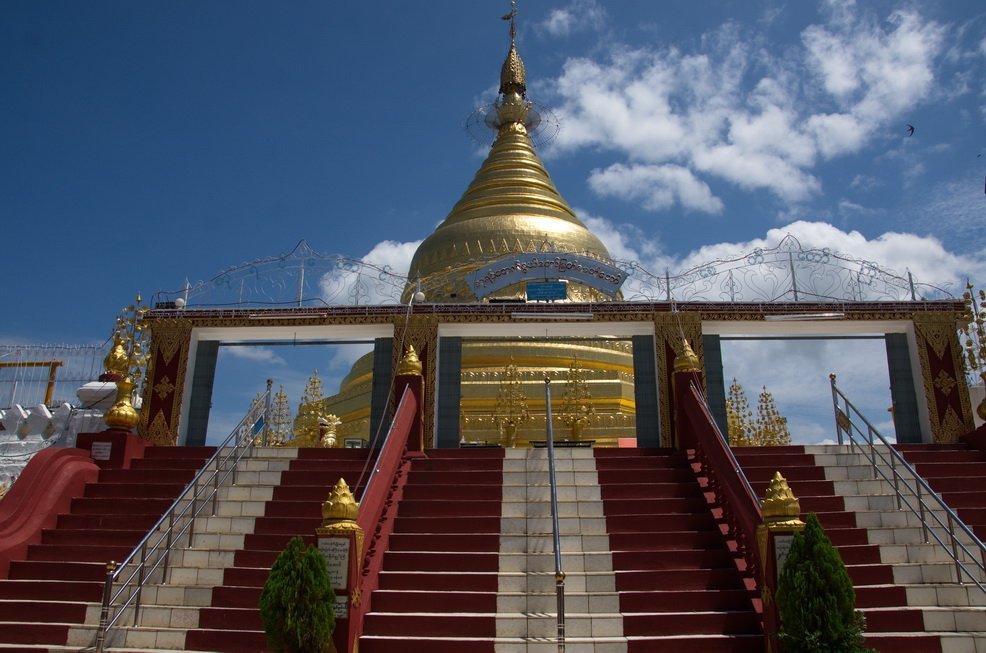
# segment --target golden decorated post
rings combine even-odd
[[[779,651],[777,636],[780,625],[775,598],[778,579],[794,538],[794,534],[803,530],[806,524],[800,519],[800,503],[779,471],[774,473],[761,504],[764,523],[758,526],[757,539],[760,556],[760,565],[761,575],[760,582],[765,635],[768,641],[768,651]]]
[[[336,597],[334,608],[336,627],[333,639],[337,650],[347,650],[350,611],[359,605],[361,599],[358,581],[364,534],[357,522],[359,506],[345,480],[340,477],[322,506],[322,523],[316,530],[317,547],[325,558],[330,579]]]

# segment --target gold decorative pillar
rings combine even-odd
[[[800,504],[780,472],[775,472],[761,503],[764,522],[757,527],[757,538],[760,561],[760,585],[763,604],[764,628],[767,639],[768,651],[779,651],[777,634],[781,625],[775,599],[778,578],[794,538],[794,534],[803,530],[806,524],[800,519]]]
[[[178,438],[178,423],[180,419],[192,328],[191,320],[186,319],[167,318],[163,319],[148,319],[147,324],[151,331],[151,350],[143,401],[140,428],[143,438],[157,445],[176,445]]]
[[[414,349],[420,362],[423,394],[420,398],[423,412],[423,421],[422,448],[434,448],[435,410],[435,396],[437,376],[438,328],[438,318],[432,315],[412,315],[405,322],[404,318],[395,319],[393,358],[393,369],[399,375],[399,367],[405,351],[410,345]]]
[[[975,429],[966,379],[963,372],[962,359],[963,350],[957,332],[957,326],[961,319],[961,313],[929,313],[914,314],[913,319],[918,357],[920,362],[922,380],[932,436],[935,442],[954,442],[961,436]]]
[[[357,522],[359,506],[344,479],[340,478],[322,505],[322,523],[316,530],[317,547],[325,558],[331,583],[336,596],[334,608],[336,627],[333,638],[337,650],[347,650],[350,614],[351,609],[358,607],[361,601],[359,582],[364,532]]]

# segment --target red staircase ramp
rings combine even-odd
[[[255,519],[253,533],[245,534],[243,547],[233,555],[233,565],[223,570],[223,583],[212,590],[211,606],[200,608],[198,628],[188,630],[185,639],[185,649],[224,653],[267,652],[259,609],[259,598],[273,563],[292,537],[300,536],[308,543],[315,544],[315,530],[321,523],[321,507],[333,485],[342,477],[357,496],[362,490],[357,484],[366,465],[368,450],[303,448],[280,475],[280,484],[274,488],[271,499],[266,502],[263,515]]]
[[[361,653],[493,651],[496,623],[503,457],[503,450],[479,450],[463,449],[428,452],[428,458],[413,460],[379,581],[379,588],[373,593],[359,646]]]
[[[624,629],[630,653],[660,650],[693,650],[731,652],[764,651],[761,625],[737,566],[686,456],[670,450],[596,450],[595,455],[609,538]]]
[[[147,447],[143,458],[134,460],[131,469],[101,470],[96,482],[87,485],[83,494],[72,501],[70,512],[58,516],[54,528],[45,530],[40,543],[29,547],[25,559],[12,561],[7,579],[0,580],[0,643],[57,646],[65,645],[70,625],[84,623],[88,605],[101,599],[107,561],[125,559],[214,452],[212,447]]]

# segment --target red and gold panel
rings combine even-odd
[[[919,314],[914,316],[915,333],[923,383],[934,442],[954,442],[962,435],[972,431],[974,427],[966,382],[961,363],[962,350],[957,335],[955,316],[945,313],[932,314]]]

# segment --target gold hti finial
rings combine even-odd
[[[103,419],[108,426],[115,429],[130,430],[139,423],[139,416],[132,403],[133,392],[142,377],[149,358],[150,350],[150,334],[143,319],[148,309],[141,305],[142,298],[138,293],[134,303],[123,310],[117,319],[113,337],[114,344],[104,361],[108,374],[117,382],[117,396],[115,404],[108,410]]]
[[[499,93],[504,96],[515,94],[523,97],[526,92],[526,75],[524,65],[516,49],[516,17],[517,13],[516,0],[511,1],[511,11],[501,18],[510,21],[510,48],[501,70]]]
[[[766,490],[762,505],[763,520],[769,529],[796,529],[804,527],[804,523],[800,520],[800,503],[791,490],[786,480],[779,472],[775,472]]]
[[[683,346],[681,352],[675,357],[674,364],[674,372],[701,372],[701,366],[698,357],[693,350],[686,339],[683,339]]]
[[[359,505],[344,479],[340,478],[330,492],[328,498],[323,502],[321,510],[323,519],[317,532],[321,533],[335,531],[343,531],[360,529],[356,523],[359,509]]]
[[[398,366],[397,375],[400,376],[406,375],[415,376],[422,376],[422,364],[412,344],[408,346]]]

